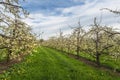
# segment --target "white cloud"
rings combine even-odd
[[[38,31],[39,33],[39,29],[43,31],[44,31],[44,35],[42,35],[46,37],[42,37],[46,39],[51,36],[56,35],[56,32],[57,34],[60,28],[65,32],[65,34],[69,33],[72,31],[68,28],[68,24],[73,25],[77,25],[77,21],[78,21],[80,17],[81,23],[83,25],[87,25],[85,26],[92,24],[93,22],[93,18],[96,17],[100,18],[100,17],[102,13],[102,22],[101,24],[107,25],[111,25],[118,26],[118,23],[115,23],[120,20],[119,16],[117,19],[114,15],[115,14],[110,13],[107,11],[100,11],[101,8],[107,8],[114,9],[114,10],[118,8],[119,10],[120,8],[120,4],[119,6],[120,0],[93,0],[91,3],[91,0],[85,0],[85,4],[83,5],[76,6],[65,8],[56,8],[56,11],[60,11],[61,13],[61,15],[56,16],[58,15],[53,16],[55,15],[50,16],[49,14],[49,16],[38,12],[38,13],[31,14],[30,17],[34,18],[32,19],[26,19],[25,21],[29,24],[33,26],[34,31]],[[71,13],[71,15],[66,15],[70,13]],[[79,0],[73,0],[76,1],[81,1]]]

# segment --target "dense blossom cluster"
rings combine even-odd
[[[26,17],[28,14],[28,12],[22,8],[19,4],[19,0],[1,0],[0,3],[0,47],[1,51],[5,52],[0,54],[4,54],[3,58],[4,57],[5,57],[7,61],[11,61],[9,60],[12,59],[31,52],[35,45],[36,39],[32,33],[31,32],[31,28],[25,23],[21,20],[22,17],[26,18]]]

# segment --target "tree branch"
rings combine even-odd
[[[1,37],[5,38],[9,38],[9,39],[13,37],[10,37],[3,34],[0,34]]]
[[[15,5],[13,4],[4,2],[0,2],[0,4],[4,4],[15,7],[20,8],[21,8],[23,7]]]
[[[108,9],[109,8],[103,8],[99,10],[108,10],[108,11],[116,14],[120,14],[120,11]]]

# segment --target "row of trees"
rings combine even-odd
[[[36,41],[36,39],[32,33],[31,30],[30,26],[26,24],[26,23],[22,21],[22,18],[26,18],[28,14],[28,12],[21,7],[19,3],[19,0],[1,0],[0,3],[0,48],[1,52],[3,50],[4,53],[0,53],[1,55],[4,54],[4,56],[8,63],[11,59],[12,59],[28,53],[30,53],[30,51],[34,48]]]
[[[63,35],[63,34],[60,30],[60,35],[57,37],[52,37],[48,40],[45,41],[43,45],[46,46],[54,48],[62,51],[66,51],[68,53],[72,53],[76,52],[76,53],[79,59],[79,57],[81,52],[87,53],[88,54],[94,57],[96,61],[97,64],[100,65],[100,57],[102,54],[111,55],[115,57],[115,58],[119,58],[117,57],[120,56],[120,32],[116,31],[114,28],[106,26],[102,26],[98,23],[96,18],[94,18],[94,24],[91,25],[89,30],[84,29],[83,25],[82,27],[79,21],[78,25],[79,23],[78,27],[74,27],[72,28],[73,30],[71,34]],[[112,10],[111,11],[112,13]]]

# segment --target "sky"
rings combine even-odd
[[[115,10],[119,10],[120,8],[120,0],[26,0],[25,2],[21,2],[21,5],[29,12],[30,12],[29,18],[23,20],[27,23],[32,27],[34,33],[39,34],[43,32],[42,37],[43,39],[47,39],[50,37],[58,35],[60,28],[62,30],[64,34],[70,34],[72,30],[70,27],[77,27],[78,25],[78,21],[80,21],[82,26],[84,26],[85,29],[89,29],[89,25],[93,24],[93,20],[96,16],[101,25],[114,26],[115,28],[119,28],[120,26],[120,15],[116,15],[105,10],[101,10],[99,9],[106,8],[107,8]],[[102,19],[102,21],[99,20]]]

